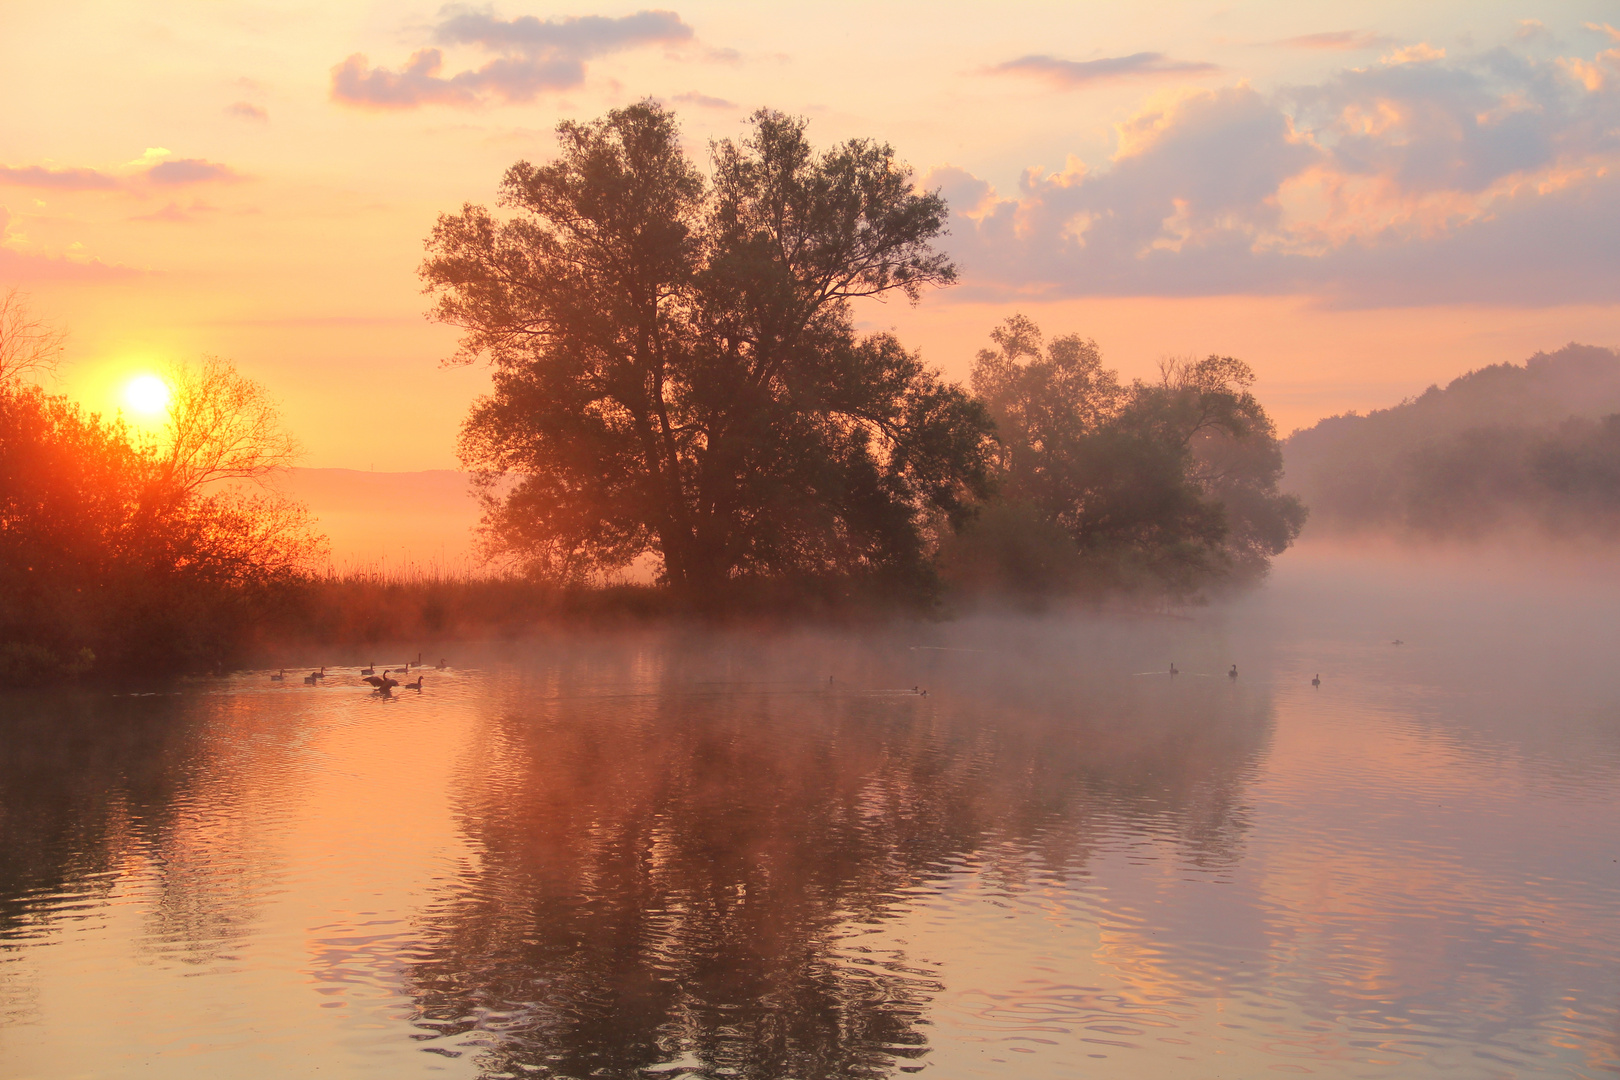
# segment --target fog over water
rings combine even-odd
[[[992,617],[851,632],[671,631],[561,636],[506,646],[443,646],[451,668],[426,671],[424,692],[377,697],[347,668],[315,688],[249,671],[150,696],[9,693],[0,706],[0,1076],[678,1076],[1203,1077],[1309,1073],[1328,1076],[1595,1077],[1620,1073],[1620,603],[1620,572],[1602,557],[1526,551],[1416,555],[1308,545],[1286,554],[1257,594],[1179,615]]]

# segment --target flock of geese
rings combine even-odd
[[[422,653],[413,661],[408,661],[400,667],[387,669],[379,676],[375,673],[375,665],[371,664],[359,670],[362,681],[372,686],[378,694],[389,695],[394,688],[412,689],[420,692],[423,688],[423,677],[419,672],[414,682],[402,682],[392,676],[396,673],[408,674],[411,669],[423,667]],[[323,666],[303,678],[303,684],[312,686],[321,685],[327,677],[327,668]],[[285,682],[286,669],[282,669],[269,677],[272,682]],[[434,670],[443,670],[449,665],[442,657]]]

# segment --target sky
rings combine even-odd
[[[445,367],[456,331],[427,321],[417,268],[436,215],[492,200],[503,171],[517,160],[548,161],[557,124],[652,96],[678,112],[689,153],[706,163],[710,141],[740,135],[749,112],[763,106],[806,117],[815,143],[868,136],[888,142],[953,208],[944,248],[959,262],[960,283],[922,300],[862,307],[863,328],[895,331],[929,363],[961,379],[995,323],[1020,311],[1049,332],[1089,336],[1127,377],[1150,375],[1164,357],[1217,353],[1245,358],[1282,433],[1338,412],[1383,407],[1465,371],[1577,342],[1620,347],[1620,8],[1601,2],[1253,3],[673,3],[668,9],[508,0],[494,6],[376,3],[99,2],[4,0],[0,16],[0,288],[15,286],[71,336],[55,387],[103,412],[118,408],[129,379],[178,359],[225,355],[279,398],[311,466],[395,470],[454,467],[456,430],[488,371]]]

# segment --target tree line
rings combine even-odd
[[[1103,364],[1095,343],[1070,335],[1047,340],[1027,317],[1007,319],[974,363],[970,388],[950,382],[891,334],[857,332],[855,303],[891,295],[911,301],[956,279],[956,266],[934,247],[948,215],[939,193],[922,191],[889,146],[858,138],[817,151],[803,121],[761,110],[742,139],[715,143],[708,176],[687,158],[673,114],[645,101],[591,122],[559,125],[560,152],[550,165],[514,164],[499,189],[506,219],[473,204],[436,222],[421,271],[439,318],[464,330],[457,362],[489,361],[493,386],[466,418],[459,449],[484,501],[483,541],[498,576],[559,589],[590,589],[638,567],[651,569],[670,610],[710,613],[868,608],[937,612],[942,598],[1152,595],[1187,600],[1223,582],[1254,581],[1299,532],[1304,508],[1277,490],[1281,452],[1246,365],[1228,356],[1166,362],[1157,381],[1125,383]],[[272,628],[399,624],[397,596],[381,621],[321,610],[308,599],[325,546],[303,509],[254,484],[290,463],[296,451],[265,391],[219,358],[173,369],[167,427],[155,438],[85,411],[30,381],[59,351],[60,337],[28,316],[13,292],[0,316],[0,679],[52,678],[82,670],[158,672],[223,665]],[[423,602],[421,625],[447,625],[442,590]]]
[[[926,289],[954,282],[957,268],[933,247],[948,221],[943,198],[921,190],[889,146],[858,138],[818,152],[808,141],[804,121],[761,109],[744,138],[714,143],[707,178],[686,156],[673,113],[646,101],[588,123],[563,122],[552,164],[515,163],[499,187],[504,219],[475,204],[438,219],[422,271],[439,319],[465,332],[455,362],[489,361],[494,385],[465,422],[459,451],[483,487],[488,552],[544,579],[581,580],[651,562],[671,590],[695,606],[853,594],[913,600],[936,596],[942,583],[1029,593],[1154,589],[1186,598],[1217,579],[1253,577],[1298,534],[1304,508],[1276,489],[1282,461],[1273,425],[1251,393],[1252,372],[1225,356],[1167,364],[1158,383],[1122,384],[1088,341],[1064,336],[1046,346],[1032,321],[1010,319],[974,366],[972,393],[943,379],[890,334],[856,332],[854,303],[894,295],[916,303]]]
[[[1313,529],[1327,533],[1384,532],[1413,537],[1472,540],[1511,531],[1606,539],[1620,523],[1620,355],[1609,349],[1572,344],[1551,354],[1537,354],[1523,364],[1499,364],[1476,370],[1388,409],[1331,417],[1291,436],[1286,445],[1287,481],[1314,507]]]

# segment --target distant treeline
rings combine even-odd
[[[1473,539],[1511,530],[1533,530],[1561,536],[1611,536],[1620,524],[1620,355],[1608,349],[1572,344],[1554,353],[1533,355],[1524,365],[1503,364],[1482,368],[1389,409],[1329,418],[1285,441],[1286,487],[1310,506],[1313,534],[1378,530],[1443,539]]]

